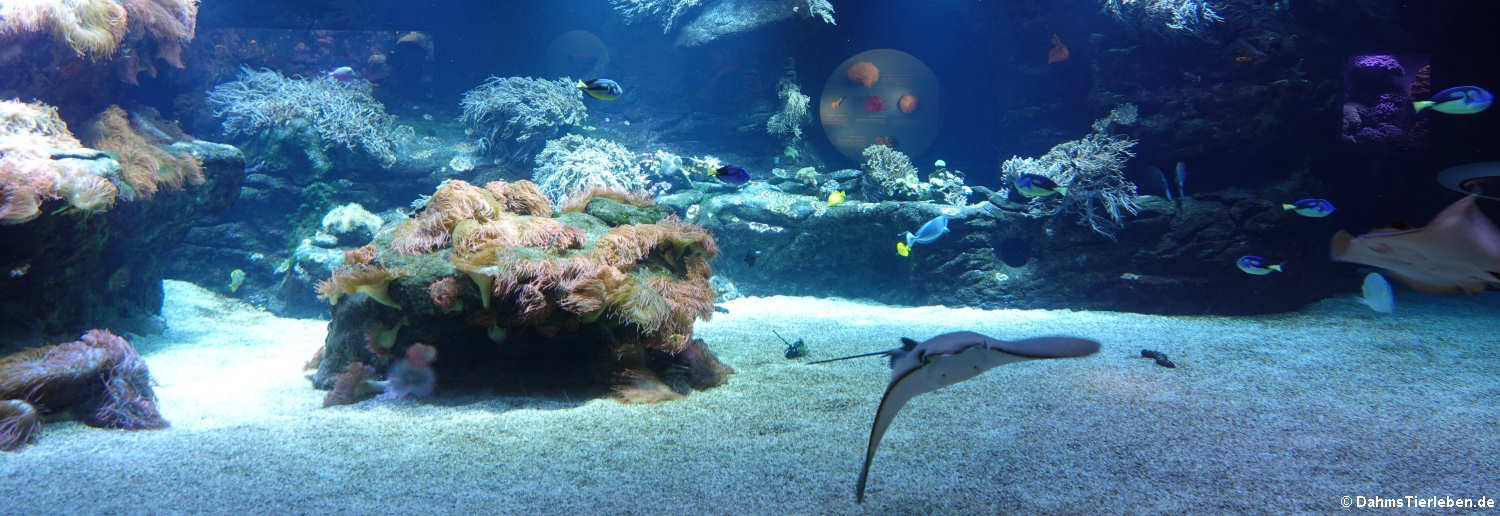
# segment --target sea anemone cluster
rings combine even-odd
[[[547,362],[546,366],[607,384],[627,378],[632,385],[671,376],[678,366],[696,367],[696,381],[677,384],[705,388],[720,384],[731,369],[704,366],[712,355],[704,344],[693,345],[693,323],[711,317],[715,292],[709,282],[709,261],[718,250],[708,231],[655,209],[644,196],[597,188],[569,198],[562,213],[555,216],[549,199],[530,181],[492,182],[482,187],[454,179],[439,187],[420,214],[377,235],[374,244],[353,252],[321,289],[335,304],[325,358],[314,381],[325,388],[354,361],[369,364],[389,375],[390,357],[420,340],[444,351],[436,368],[473,368],[488,356],[503,364],[521,360]],[[390,337],[370,340],[364,336],[374,324]],[[369,306],[352,293],[363,293],[389,309]]]

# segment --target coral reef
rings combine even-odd
[[[0,358],[0,450],[14,450],[33,440],[40,426],[36,416],[68,411],[88,425],[105,428],[134,430],[167,428],[168,423],[158,412],[150,374],[145,362],[128,342],[106,330],[94,329],[84,334],[78,341],[31,349]]]
[[[554,203],[560,203],[564,199],[574,194],[596,188],[606,188],[627,191],[639,190],[645,187],[646,178],[633,153],[619,144],[606,140],[570,134],[548,142],[535,159],[536,166],[533,177],[536,184]]]
[[[863,202],[854,198],[830,208],[823,194],[793,195],[786,184],[753,184],[739,190],[707,196],[689,190],[660,199],[679,212],[697,206],[693,222],[709,228],[719,240],[722,256],[738,258],[755,251],[762,253],[753,266],[737,258],[714,261],[714,285],[727,294],[834,296],[869,299],[893,304],[968,306],[987,308],[1054,308],[1188,314],[1266,313],[1293,309],[1348,289],[1348,277],[1326,258],[1326,249],[1304,243],[1326,237],[1326,230],[1288,216],[1259,192],[1231,191],[1185,198],[1180,205],[1152,195],[1135,198],[1140,210],[1112,241],[1101,237],[1089,226],[1069,219],[1027,217],[1026,206],[976,185],[976,204],[957,206],[926,202]],[[1307,277],[1295,282],[1251,282],[1231,264],[1249,248],[1299,264]],[[908,257],[897,256],[892,236],[915,228],[937,216],[949,216],[951,232]]]
[[[336,300],[324,360],[314,381],[320,388],[332,387],[334,377],[354,362],[369,364],[389,376],[392,357],[403,356],[419,340],[443,351],[438,358],[447,378],[495,378],[475,368],[492,367],[503,371],[526,364],[521,376],[549,370],[586,384],[610,384],[644,369],[656,377],[672,378],[676,367],[691,372],[693,389],[720,384],[730,369],[713,365],[706,348],[692,343],[693,322],[711,317],[714,296],[708,262],[718,250],[709,233],[672,216],[631,224],[614,224],[594,214],[614,210],[653,213],[645,207],[620,203],[616,198],[645,204],[644,198],[627,194],[591,193],[582,210],[553,217],[549,200],[529,181],[489,183],[482,188],[456,179],[441,185],[418,216],[379,234],[374,245],[349,254],[346,265],[327,282],[329,297]],[[371,275],[383,283],[384,308],[347,295],[358,287],[333,287],[343,278],[362,276],[372,269],[404,271]]]
[[[1342,106],[1341,135],[1343,142],[1374,148],[1391,147],[1407,151],[1425,146],[1425,135],[1429,132],[1424,119],[1417,116],[1411,108],[1413,99],[1409,91],[1405,69],[1397,57],[1389,55],[1361,55],[1350,58],[1345,66],[1344,80],[1345,100]]]
[[[464,93],[461,103],[463,111],[461,121],[473,134],[481,136],[481,147],[491,155],[500,155],[512,161],[525,162],[547,140],[555,137],[570,127],[580,124],[587,118],[587,110],[582,101],[582,94],[570,77],[554,80],[526,77],[492,77],[479,86]]]
[[[17,224],[31,221],[40,215],[40,207],[45,201],[63,198],[72,208],[89,213],[105,211],[114,204],[119,189],[107,178],[116,174],[119,165],[102,152],[86,148],[69,132],[66,124],[58,117],[56,109],[41,103],[24,103],[13,101],[0,101],[0,224]]]
[[[416,137],[411,127],[397,124],[394,116],[386,114],[384,106],[371,95],[372,87],[369,82],[359,80],[344,82],[325,76],[312,79],[291,79],[271,70],[256,71],[243,67],[237,80],[217,85],[208,94],[206,101],[213,106],[213,116],[223,119],[222,125],[226,134],[289,139],[290,137],[267,131],[273,128],[286,128],[315,135],[321,146],[302,145],[309,156],[322,153],[322,147],[338,144],[352,151],[360,150],[384,167],[392,167],[398,161],[397,150]]]
[[[1067,194],[1031,198],[1027,203],[1025,214],[1035,218],[1049,217],[1070,209],[1079,215],[1080,221],[1102,235],[1113,238],[1115,230],[1124,226],[1123,213],[1137,214],[1140,207],[1136,204],[1137,186],[1125,178],[1123,171],[1125,163],[1134,155],[1130,150],[1137,142],[1126,138],[1094,133],[1081,139],[1058,144],[1040,158],[1013,157],[1002,164],[1001,173],[1006,185],[1010,185],[1022,174],[1035,174],[1043,176],[1068,189]]]
[[[237,198],[244,175],[244,156],[231,146],[195,140],[153,120],[147,109],[128,115],[130,130],[165,155],[193,158],[201,167],[203,184],[177,192],[159,191],[153,199],[127,198],[129,190],[119,162],[108,153],[82,147],[52,110],[39,104],[0,101],[0,210],[9,224],[0,224],[0,267],[22,271],[0,278],[0,289],[16,295],[0,296],[0,334],[11,336],[0,348],[43,343],[43,337],[80,332],[99,325],[132,331],[148,331],[161,307],[163,269],[160,256],[181,243],[192,221],[229,206]],[[221,285],[228,269],[214,271],[212,282]],[[119,111],[112,116],[120,123],[127,117]],[[138,148],[142,156],[152,156],[153,150]],[[164,138],[176,140],[169,144],[155,145]],[[193,180],[183,175],[184,186]]]

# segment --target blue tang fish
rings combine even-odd
[[[910,231],[902,233],[906,242],[897,242],[897,254],[904,257],[908,256],[912,246],[917,243],[929,244],[950,231],[948,227],[948,215],[939,215],[921,226],[915,235]]]
[[[1326,217],[1334,212],[1335,208],[1332,203],[1324,199],[1314,198],[1308,198],[1297,201],[1293,204],[1282,204],[1283,210],[1290,210],[1302,216],[1316,218]]]
[[[1415,111],[1420,112],[1425,109],[1430,108],[1436,111],[1448,114],[1475,114],[1486,110],[1493,103],[1494,97],[1492,93],[1482,88],[1475,86],[1460,86],[1444,90],[1435,95],[1431,100],[1414,102]]]
[[[1055,194],[1062,195],[1066,195],[1067,188],[1060,186],[1051,179],[1041,175],[1029,173],[1025,173],[1017,176],[1013,182],[1018,191],[1024,195],[1031,197],[1040,197]]]
[[[593,98],[606,101],[614,100],[623,95],[623,89],[618,83],[609,79],[597,78],[587,81],[578,81],[575,87],[582,90]]]
[[[741,185],[745,183],[750,179],[750,175],[746,170],[741,167],[733,165],[723,165],[709,174],[723,183],[734,185]]]
[[[1240,257],[1237,261],[1236,264],[1239,269],[1246,273],[1254,275],[1264,275],[1269,274],[1274,271],[1281,271],[1283,270],[1280,264],[1271,264],[1266,258],[1250,255]]]

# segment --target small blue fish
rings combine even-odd
[[[327,73],[329,78],[333,79],[339,82],[350,82],[355,80],[358,78],[358,74],[350,66],[341,66]]]
[[[917,243],[929,244],[950,231],[948,227],[948,215],[939,215],[921,226],[915,235],[909,231],[897,236],[904,236],[905,242],[897,242],[898,254],[907,257],[912,246]]]
[[[1271,264],[1266,258],[1250,255],[1240,257],[1237,261],[1236,264],[1239,269],[1246,273],[1254,275],[1264,275],[1269,274],[1274,271],[1281,271],[1283,270],[1280,264]]]
[[[582,90],[590,96],[596,99],[607,101],[614,100],[623,95],[623,89],[618,83],[609,79],[598,78],[587,81],[578,81],[575,87]]]
[[[1282,204],[1283,210],[1291,210],[1298,214],[1306,217],[1319,218],[1325,217],[1331,214],[1335,211],[1335,207],[1328,200],[1317,198],[1308,198],[1297,201],[1293,204]]]
[[[723,183],[734,185],[741,185],[746,183],[750,178],[750,174],[744,169],[738,166],[732,165],[724,165],[709,174]]]
[[[1492,93],[1480,87],[1474,86],[1460,86],[1441,91],[1430,100],[1414,102],[1415,111],[1420,112],[1425,109],[1430,108],[1436,111],[1448,114],[1475,114],[1486,110],[1493,103],[1494,97]]]
[[[1017,175],[1013,182],[1018,191],[1024,195],[1031,197],[1041,197],[1055,194],[1062,195],[1066,195],[1067,189],[1060,186],[1050,178],[1038,174],[1028,173]]]

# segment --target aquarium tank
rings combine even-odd
[[[1340,514],[1388,509],[1447,514],[1496,514],[1500,478],[1500,132],[1500,2],[1312,0],[0,0],[0,514]]]

